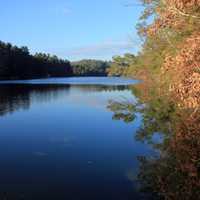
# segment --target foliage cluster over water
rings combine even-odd
[[[178,101],[180,107],[189,108],[195,108],[199,107],[200,103],[199,93],[200,89],[200,74],[199,70],[200,66],[200,39],[199,35],[200,31],[200,0],[141,0],[141,2],[144,7],[144,11],[137,26],[139,34],[143,42],[142,49],[137,55],[126,54],[123,56],[118,56],[114,57],[112,66],[108,70],[109,75],[115,75],[134,76],[143,79],[150,79],[154,82],[157,81],[156,86],[175,97]],[[153,17],[153,21],[151,24],[150,22]]]
[[[132,88],[134,93],[138,98],[138,103],[133,102],[131,107],[130,102],[110,102],[109,108],[114,112],[114,118],[123,120],[128,123],[134,120],[134,112],[141,112],[143,119],[143,124],[136,137],[142,141],[148,141],[160,155],[150,158],[141,156],[139,160],[141,164],[140,171],[138,178],[141,184],[142,191],[148,191],[155,193],[159,199],[175,200],[180,199],[188,200],[193,199],[199,199],[200,193],[200,69],[200,0],[141,0],[141,3],[144,7],[144,11],[138,24],[138,32],[143,42],[141,51],[136,55],[125,54],[124,56],[114,56],[113,63],[107,72],[111,75],[136,77],[143,80],[143,83]],[[162,143],[155,143],[154,138],[156,134],[161,135]]]

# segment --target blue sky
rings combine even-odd
[[[127,52],[133,53],[138,50],[139,43],[135,27],[143,7],[137,6],[125,6],[134,1],[132,0],[69,0],[0,0],[0,5],[1,9],[0,14],[0,25],[1,29],[0,34],[0,40],[21,46],[28,46],[31,52],[31,53],[40,52],[55,54],[60,57],[71,60],[77,60],[85,58],[100,59],[111,59],[115,54],[120,55]]]

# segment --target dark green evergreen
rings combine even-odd
[[[11,79],[22,79],[39,78],[56,77],[79,76],[106,76],[106,70],[110,64],[107,62],[96,60],[83,60],[78,62],[74,62],[70,63],[68,60],[60,59],[57,56],[48,54],[40,53],[36,53],[35,55],[31,55],[27,47],[20,47],[14,46],[9,43],[5,43],[0,40],[0,80]]]

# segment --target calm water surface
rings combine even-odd
[[[9,83],[7,82],[0,84],[0,159],[1,163],[0,174],[0,199],[33,199],[42,200],[46,199],[71,200],[108,200],[115,199],[119,200],[146,199],[138,191],[138,184],[135,178],[138,171],[138,162],[137,157],[143,155],[149,156],[153,154],[153,151],[147,144],[136,141],[134,137],[135,132],[141,126],[141,119],[140,114],[136,114],[136,118],[133,123],[127,124],[121,121],[113,120],[113,113],[107,108],[109,100],[121,100],[126,98],[126,100],[135,101],[135,98],[128,86],[137,82],[135,81],[116,78],[74,78],[72,79],[60,79],[21,81]]]

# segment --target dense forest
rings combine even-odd
[[[73,74],[76,76],[106,76],[107,74],[107,70],[111,63],[109,62],[98,60],[93,60],[89,59],[87,60],[83,60],[71,63],[73,70]]]
[[[150,158],[143,156],[139,157],[140,167],[140,172],[137,178],[141,184],[141,190],[145,192],[149,191],[154,194],[158,195],[158,199],[174,200],[179,199],[199,199],[200,191],[200,87],[200,0],[140,0],[141,4],[144,8],[143,13],[137,26],[142,43],[141,51],[136,55],[127,54],[123,56],[114,56],[112,65],[108,70],[109,75],[126,76],[135,77],[144,81],[132,88],[134,94],[138,97],[137,102],[110,102],[109,109],[114,112],[114,119],[123,120],[128,123],[133,121],[137,112],[142,113],[143,121],[142,127],[138,130],[137,139],[143,141],[147,141],[161,155]],[[162,143],[156,144],[154,140],[156,133],[161,135]]]
[[[56,77],[79,76],[106,76],[106,70],[110,64],[107,62],[96,60],[82,60],[84,61],[70,63],[68,60],[60,59],[57,56],[48,54],[40,53],[36,53],[35,55],[31,55],[27,47],[20,47],[14,46],[9,43],[5,43],[0,41],[0,80],[7,79],[22,79],[39,78]]]
[[[0,42],[0,79],[21,79],[34,78],[49,77],[53,77],[70,76],[74,73],[72,73],[72,69],[69,61],[60,59],[59,60],[57,56],[52,56],[48,54],[38,53],[34,54],[36,55],[31,55],[27,47],[22,47],[20,48],[16,46],[11,45],[10,43],[6,43]]]
[[[126,54],[123,56],[114,56],[112,65],[108,70],[109,75],[117,75],[136,77],[145,80],[150,90],[158,91],[160,95],[170,95],[179,108],[186,109],[193,109],[198,110],[200,103],[200,0],[140,0],[141,4],[144,8],[143,13],[137,26],[138,32],[142,42],[142,47],[140,52],[136,55]]]
[[[172,94],[179,102],[181,107],[194,108],[200,106],[200,97],[199,93],[200,89],[200,28],[200,0],[140,0],[141,4],[144,8],[143,14],[141,16],[137,26],[139,35],[143,44],[140,52],[136,55],[127,54],[123,56],[118,56],[114,57],[112,67],[107,71],[111,75],[121,75],[125,76],[138,77],[142,79],[155,80],[151,83],[156,82],[157,87],[162,86],[162,91]]]

